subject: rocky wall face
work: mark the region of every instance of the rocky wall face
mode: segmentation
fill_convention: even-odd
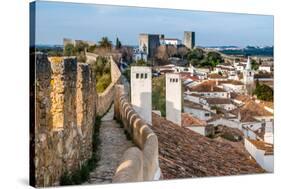
[[[36,57],[36,98],[35,107],[36,115],[35,138],[35,156],[34,158],[35,164],[36,186],[49,186],[58,185],[60,178],[64,172],[71,172],[78,169],[84,161],[91,157],[92,153],[92,135],[95,113],[95,97],[94,82],[91,77],[91,72],[88,64],[78,63],[76,59],[72,57],[64,58],[59,57],[49,58],[43,54],[38,54]]]

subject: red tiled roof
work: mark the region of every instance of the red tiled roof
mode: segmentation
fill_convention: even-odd
[[[195,81],[199,80],[199,77],[195,75],[190,74],[192,73],[180,72],[180,75],[183,80],[190,79],[191,79]]]
[[[234,147],[228,143],[216,141],[203,136],[192,131],[186,128],[181,127],[153,113],[153,123],[151,127],[158,137],[159,149],[159,163],[164,179],[169,179],[195,177],[214,176],[233,175],[246,174],[261,173],[265,172],[254,160],[249,158],[249,155],[240,149]]]
[[[231,99],[225,98],[205,98],[208,104],[213,104],[211,105],[218,104],[232,104]]]
[[[252,101],[248,101],[242,108],[240,113],[243,114],[245,114],[253,116],[272,116],[274,115],[266,110],[265,109],[262,105],[258,104],[255,102],[251,100]]]
[[[219,74],[213,73],[214,74],[210,74],[209,73],[208,78],[213,79],[223,79],[227,78],[227,76],[223,76]]]
[[[203,108],[203,105],[199,104],[193,102],[188,100],[184,100],[184,106],[187,107],[195,109],[202,110],[209,112],[210,112],[210,111]]]
[[[244,103],[252,99],[251,98],[251,97],[246,95],[236,94],[238,93],[231,93],[231,98],[236,100],[244,102]]]
[[[204,121],[194,117],[191,115],[187,113],[182,113],[182,125],[183,127],[196,126],[205,126],[207,125],[206,121]]]
[[[261,104],[258,104],[252,100],[249,100],[244,103],[246,104],[241,107],[233,110],[229,111],[231,113],[237,116],[239,116],[238,115],[240,111],[241,120],[239,121],[244,122],[258,122],[256,121],[258,120],[253,117],[269,116],[273,116],[273,114],[272,113],[267,111]]]
[[[216,82],[214,81],[206,81],[204,82],[199,84],[188,89],[191,91],[198,92],[225,92],[225,90],[223,90],[223,89],[216,86]]]
[[[226,80],[224,81],[218,81],[218,83],[219,85],[224,84],[229,84],[238,85],[242,85],[244,84],[240,81],[236,80]]]

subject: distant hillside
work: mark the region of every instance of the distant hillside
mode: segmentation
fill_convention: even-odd
[[[254,47],[248,46],[248,47],[241,49],[223,49],[219,51],[223,53],[223,54],[230,55],[234,55],[251,56],[273,56],[274,47]]]

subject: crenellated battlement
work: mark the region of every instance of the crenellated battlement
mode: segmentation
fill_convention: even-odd
[[[92,134],[95,117],[95,89],[94,82],[91,77],[91,71],[88,64],[82,63],[77,63],[76,57],[58,57],[48,58],[46,55],[38,53],[36,56],[36,101],[35,105],[36,115],[35,138],[35,173],[37,186],[50,186],[59,184],[59,180],[64,172],[71,172],[79,168],[83,162],[91,157],[92,153]]]

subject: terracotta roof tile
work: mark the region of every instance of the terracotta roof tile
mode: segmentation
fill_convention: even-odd
[[[216,82],[214,81],[206,81],[204,82],[199,84],[188,89],[191,91],[198,92],[225,92],[225,90],[223,90],[223,89],[216,86]]]
[[[218,83],[219,85],[224,84],[229,84],[238,85],[242,85],[244,84],[240,81],[236,80],[226,80],[224,81],[218,81]]]
[[[231,99],[225,98],[205,98],[208,104],[214,105],[215,104],[232,104]]]
[[[213,73],[214,74],[210,74],[209,73],[208,78],[213,79],[223,79],[227,78],[227,76],[223,76],[219,74]]]
[[[197,126],[205,126],[207,125],[206,121],[201,120],[187,113],[182,113],[182,127]]]
[[[185,128],[180,127],[153,113],[153,125],[151,127],[158,137],[159,147],[159,163],[164,179],[186,178],[191,177],[217,176],[261,173],[266,172],[252,159],[250,159],[248,154],[239,149],[234,147],[228,143],[216,141],[203,136]]]
[[[247,140],[253,144],[257,149],[263,150],[267,153],[266,154],[270,155],[268,154],[273,154],[273,144],[270,144],[263,141],[261,141],[253,140],[248,138],[245,140]]]

